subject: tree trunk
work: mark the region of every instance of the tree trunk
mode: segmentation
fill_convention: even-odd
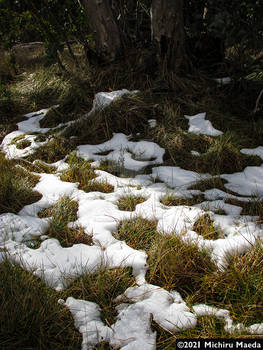
[[[83,4],[87,17],[89,27],[92,35],[95,42],[96,50],[98,57],[107,62],[112,61],[117,57],[120,52],[121,47],[121,43],[119,30],[114,20],[112,12],[108,0],[82,0]]]
[[[165,68],[175,70],[181,66],[185,58],[185,36],[184,29],[183,6],[183,0],[152,0],[152,39],[157,48],[159,61],[163,66]]]

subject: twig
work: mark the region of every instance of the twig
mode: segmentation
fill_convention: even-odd
[[[259,109],[258,106],[263,93],[263,88],[260,92],[258,97],[256,101],[255,107],[252,113],[253,114],[255,114],[258,110]]]

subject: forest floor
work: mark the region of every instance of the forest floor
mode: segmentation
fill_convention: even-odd
[[[231,79],[201,73],[179,77],[174,74],[151,77],[141,71],[130,61],[126,65],[96,68],[85,65],[77,67],[65,56],[65,64],[70,72],[60,72],[56,66],[48,68],[36,60],[27,67],[21,63],[12,77],[2,78],[0,104],[0,231],[1,325],[0,342],[3,349],[90,349],[174,349],[179,338],[258,338],[263,335],[263,201],[263,116],[262,101],[256,102],[262,87],[262,72],[256,69],[244,76],[231,75]]]

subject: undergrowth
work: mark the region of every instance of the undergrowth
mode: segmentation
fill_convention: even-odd
[[[34,175],[27,171],[15,165],[15,162],[5,159],[4,155],[0,153],[0,214],[6,212],[18,213],[24,206],[36,202],[41,199],[42,195],[36,191],[33,190],[33,187],[38,183],[39,179],[36,175]]]
[[[119,304],[114,301],[116,297],[124,293],[126,289],[134,285],[135,282],[130,269],[126,268],[118,268],[112,269],[106,268],[90,274],[84,274],[74,281],[68,289],[64,292],[62,292],[64,298],[67,296],[72,296],[76,298],[95,302],[101,307],[101,319],[109,326],[113,324],[117,315],[116,306]]]
[[[82,244],[93,245],[92,237],[84,232],[84,230],[81,226],[73,227],[72,228],[68,226],[69,223],[77,220],[78,203],[75,201],[67,197],[62,197],[59,201],[52,206],[39,212],[38,216],[41,218],[47,217],[51,217],[48,229],[46,233],[50,238],[57,238],[60,242],[61,246],[65,247],[69,247],[75,244],[84,243]]]
[[[12,350],[19,349],[24,350],[43,349],[79,349],[81,345],[81,335],[75,329],[73,319],[71,313],[64,307],[58,303],[58,296],[56,291],[45,285],[45,283],[22,268],[4,259],[0,265],[0,305],[1,309],[0,328],[1,350]]]

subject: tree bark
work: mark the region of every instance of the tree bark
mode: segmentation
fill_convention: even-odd
[[[86,13],[89,27],[92,35],[95,42],[95,47],[98,57],[107,62],[113,61],[117,57],[120,52],[121,48],[121,43],[119,30],[114,20],[112,12],[108,0],[82,0],[83,5]]]
[[[152,0],[152,39],[157,48],[159,61],[163,66],[165,68],[173,70],[177,70],[182,64],[186,56],[185,53],[185,36],[184,29],[183,6],[183,0]]]

